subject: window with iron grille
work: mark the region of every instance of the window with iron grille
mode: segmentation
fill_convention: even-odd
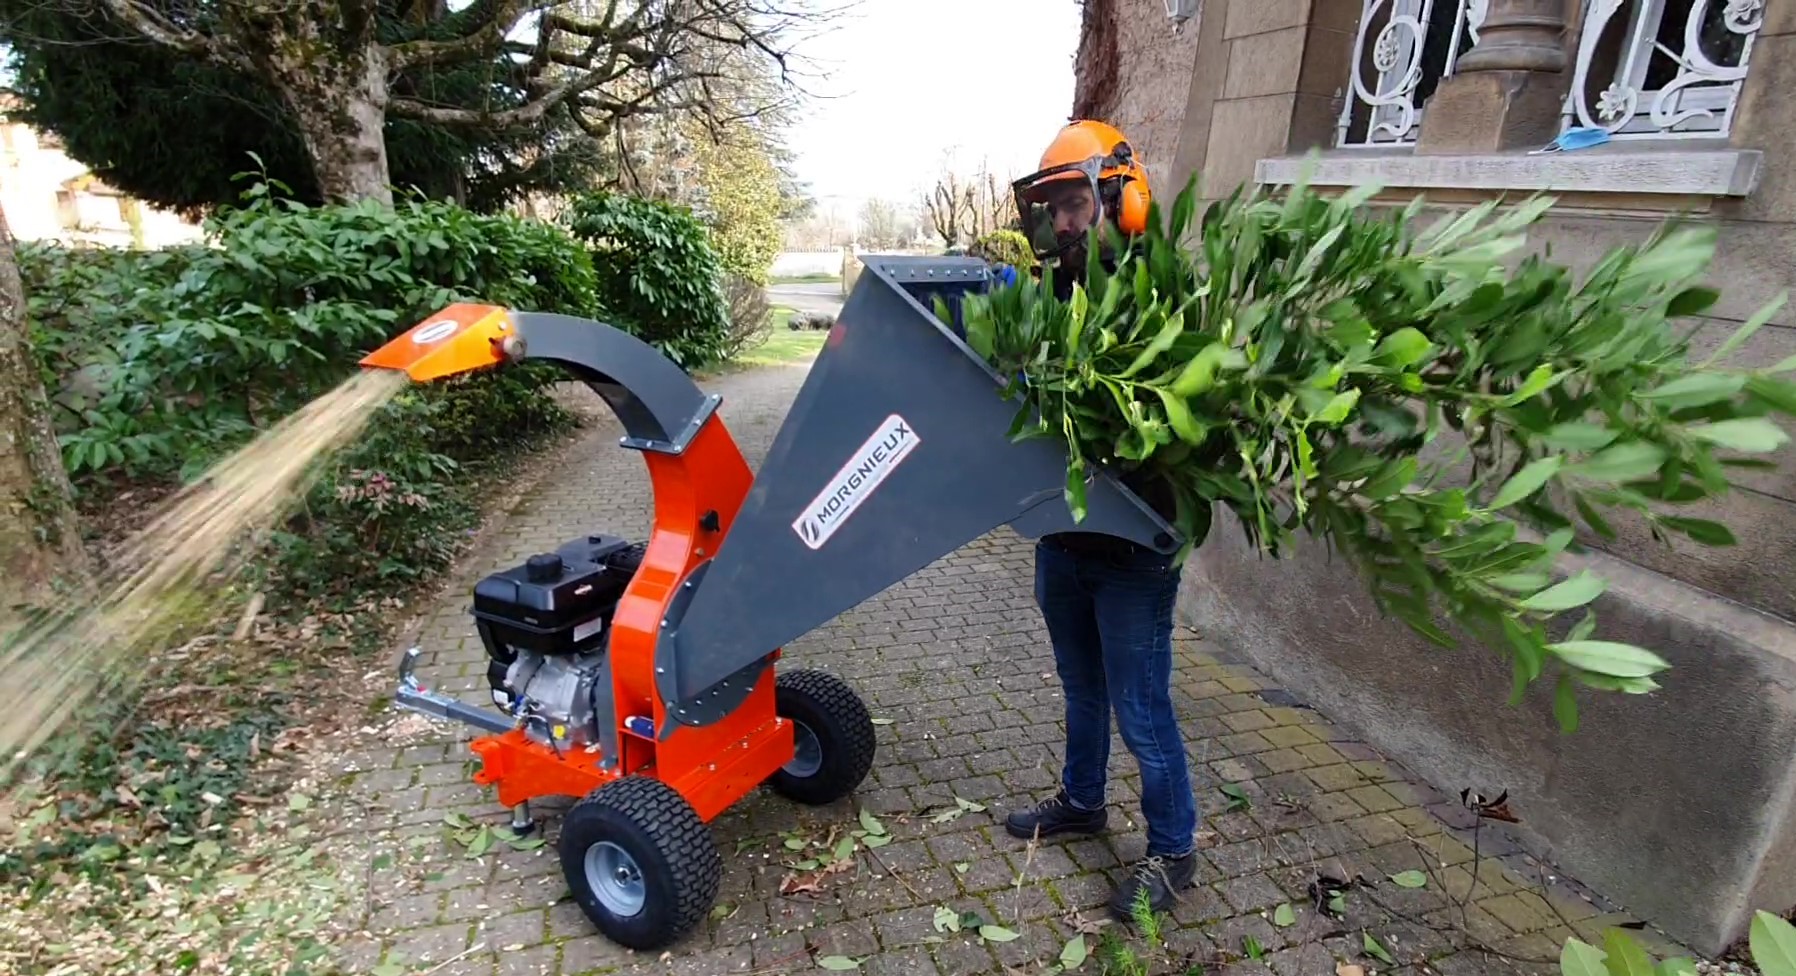
[[[1414,145],[1419,134],[1424,106],[1442,79],[1451,75],[1458,56],[1475,44],[1488,7],[1488,0],[1361,0],[1362,10],[1356,34],[1351,76],[1337,127],[1336,145],[1346,148]]]
[[[1764,0],[1586,0],[1563,119],[1566,126],[1608,129],[1614,138],[1714,138],[1727,136],[1757,34],[1763,23]]]

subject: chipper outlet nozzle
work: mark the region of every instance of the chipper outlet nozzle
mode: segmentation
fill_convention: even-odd
[[[415,382],[426,382],[493,366],[522,356],[523,347],[508,310],[500,307],[471,304],[455,304],[445,308],[362,359],[360,366],[404,371]]]

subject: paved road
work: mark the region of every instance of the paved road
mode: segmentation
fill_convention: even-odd
[[[839,313],[843,303],[840,283],[832,281],[819,283],[780,283],[771,285],[766,289],[770,303],[790,307],[803,312],[811,312],[835,315]]]
[[[440,839],[446,815],[504,823],[489,791],[470,785],[466,732],[425,726],[424,738],[347,757],[342,768],[375,824],[393,824],[371,867],[365,938],[347,949],[347,970],[366,974],[383,959],[428,969],[467,951],[435,976],[582,976],[593,973],[668,974],[807,973],[830,954],[862,960],[862,974],[1043,973],[1072,935],[1071,918],[1098,919],[1112,883],[1145,846],[1137,806],[1138,777],[1119,740],[1114,742],[1113,835],[1029,849],[1002,832],[1003,814],[1055,788],[1063,730],[1060,694],[1032,593],[1032,552],[1029,543],[1001,530],[952,554],[786,648],[786,665],[832,669],[857,686],[881,720],[876,770],[856,797],[815,811],[757,793],[712,825],[727,865],[717,913],[663,959],[630,954],[597,936],[567,895],[552,848],[518,852],[502,844],[476,860]],[[1485,828],[1480,850],[1503,858],[1473,867],[1466,811],[1237,661],[1185,634],[1178,641],[1175,693],[1207,827],[1198,885],[1173,912],[1154,973],[1184,973],[1194,961],[1232,976],[1331,976],[1338,960],[1370,967],[1365,934],[1406,964],[1425,960],[1434,974],[1554,973],[1566,922],[1600,946],[1600,927],[1620,922],[1560,885],[1540,889],[1532,863]],[[502,542],[467,566],[470,579],[592,530],[639,536],[649,528],[650,486],[640,458],[616,446],[617,427],[606,421],[568,451],[563,469],[536,486],[508,515]],[[805,374],[801,366],[736,373],[716,380],[724,419],[757,467]],[[819,840],[852,826],[861,807],[880,818],[894,840],[810,893],[782,894],[785,831]],[[423,681],[483,705],[485,658],[468,620],[463,586],[435,611],[423,631]],[[1367,881],[1347,894],[1344,920],[1318,915],[1309,888],[1318,875]],[[943,905],[1019,932],[1015,941],[984,941],[974,931],[939,931],[933,921]],[[1401,872],[1426,871],[1425,888],[1402,888],[1383,879]],[[1235,783],[1248,805],[1231,811],[1222,785]],[[1525,965],[1469,947],[1474,943],[1542,963]],[[1297,924],[1274,925],[1278,907],[1295,905]],[[541,811],[552,844],[561,807]],[[956,817],[956,797],[984,807]],[[1264,961],[1243,958],[1250,938]]]

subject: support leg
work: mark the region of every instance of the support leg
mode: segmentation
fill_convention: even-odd
[[[520,837],[526,836],[536,831],[537,825],[530,813],[528,801],[524,801],[513,807],[510,828],[513,834]]]

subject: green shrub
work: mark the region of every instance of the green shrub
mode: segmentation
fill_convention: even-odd
[[[724,351],[727,358],[732,358],[764,341],[771,331],[772,313],[764,289],[749,279],[731,274],[726,281],[726,290],[730,327]]]
[[[309,207],[276,198],[268,187],[257,187],[240,207],[221,211],[208,222],[209,245],[156,252],[72,251],[36,246],[20,250],[39,358],[58,405],[56,423],[69,469],[85,501],[100,505],[123,484],[168,483],[195,475],[275,421],[352,375],[360,358],[406,327],[457,300],[587,316],[595,315],[595,276],[586,248],[553,225],[514,217],[478,215],[439,201]],[[543,388],[562,377],[552,366],[531,365],[407,389],[386,407],[361,441],[332,460],[299,515],[276,535],[269,575],[278,592],[299,596],[352,595],[383,581],[411,578],[445,565],[477,513],[467,499],[469,468],[500,461],[539,434],[564,427],[570,420]]]
[[[1026,237],[1018,231],[1005,229],[991,232],[975,240],[968,250],[969,254],[990,262],[1007,264],[1022,270],[1034,268],[1038,263]]]
[[[606,321],[639,336],[687,370],[718,363],[728,355],[730,322],[723,286],[724,268],[701,223],[686,209],[663,202],[598,192],[577,199],[566,218],[571,231],[591,248],[599,306]]]

